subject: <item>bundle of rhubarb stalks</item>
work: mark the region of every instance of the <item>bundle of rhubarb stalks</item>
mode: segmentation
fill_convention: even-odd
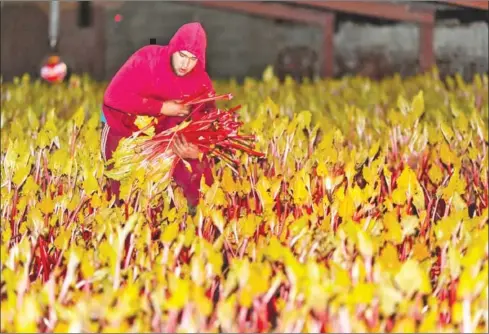
[[[136,132],[130,137],[122,140],[108,163],[114,165],[111,170],[106,171],[106,175],[117,180],[123,180],[140,171],[144,171],[145,175],[159,184],[167,184],[173,174],[175,168],[181,160],[190,171],[192,167],[186,160],[176,154],[172,149],[175,141],[179,136],[183,136],[188,143],[197,146],[202,153],[200,159],[204,154],[211,158],[217,158],[236,172],[236,167],[239,161],[236,157],[238,150],[251,156],[262,157],[263,154],[254,150],[255,135],[240,134],[239,130],[243,123],[238,120],[238,116],[236,112],[240,109],[240,105],[227,110],[214,107],[209,108],[209,102],[221,100],[229,100],[233,98],[232,94],[215,95],[212,91],[207,91],[188,97],[181,102],[185,105],[191,107],[193,111],[179,124],[155,135],[154,128],[159,119],[151,118],[146,118],[139,116],[136,122],[140,130]],[[194,114],[207,107],[201,118],[191,118]]]

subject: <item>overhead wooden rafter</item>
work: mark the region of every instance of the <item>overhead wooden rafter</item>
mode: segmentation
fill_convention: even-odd
[[[272,18],[289,20],[311,24],[323,25],[325,14],[330,15],[327,13],[323,13],[313,10],[304,9],[298,8],[298,9],[285,5],[274,3],[249,2],[241,1],[192,1],[197,4],[212,8],[236,11]]]
[[[417,10],[415,2],[408,4],[404,4],[376,1],[378,2],[366,1],[310,1],[303,0],[299,1],[293,1],[297,4],[306,5],[320,9],[342,12],[391,20],[421,23],[434,23],[434,17],[431,13],[424,10]]]
[[[440,2],[444,2],[446,3],[468,8],[479,9],[488,11],[489,9],[489,1],[480,1],[460,0],[440,0]]]

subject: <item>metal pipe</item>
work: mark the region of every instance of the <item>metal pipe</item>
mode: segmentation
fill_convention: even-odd
[[[50,2],[49,33],[49,43],[52,50],[56,47],[58,41],[59,27],[59,22],[60,12],[59,1],[57,0],[53,0]]]

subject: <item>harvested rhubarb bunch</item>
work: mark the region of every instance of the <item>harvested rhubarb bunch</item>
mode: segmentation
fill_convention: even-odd
[[[181,124],[155,135],[150,131],[146,131],[155,123],[151,122],[142,126],[140,131],[135,132],[132,136],[122,140],[109,163],[113,163],[113,169],[106,172],[107,176],[117,180],[121,180],[130,176],[133,172],[144,169],[146,176],[158,176],[157,180],[162,183],[168,181],[172,175],[175,167],[181,159],[190,170],[190,164],[173,152],[172,147],[177,136],[183,136],[187,142],[196,145],[202,153],[210,157],[218,158],[236,172],[235,166],[239,163],[235,156],[238,150],[253,156],[263,157],[263,154],[254,150],[255,135],[238,134],[239,129],[243,124],[237,120],[236,111],[240,109],[240,105],[228,110],[214,108],[206,113],[198,120],[191,119],[189,115]],[[203,106],[207,102],[232,98],[232,94],[216,95],[205,93],[197,96],[187,98],[183,103],[189,105],[197,105],[193,112]]]

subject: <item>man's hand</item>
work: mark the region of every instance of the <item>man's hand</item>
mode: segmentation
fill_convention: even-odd
[[[182,117],[188,115],[189,111],[189,107],[183,104],[178,101],[165,101],[162,106],[161,110],[161,114],[165,115],[166,116],[177,116]]]
[[[199,156],[200,151],[196,145],[189,143],[185,140],[184,136],[177,136],[174,143],[173,147],[173,151],[179,156],[184,159],[197,159]]]

